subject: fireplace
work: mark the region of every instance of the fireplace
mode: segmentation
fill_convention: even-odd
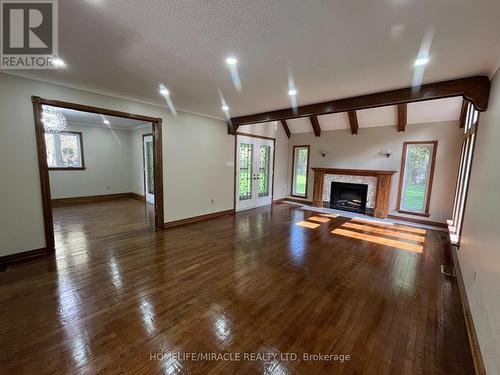
[[[366,205],[368,186],[369,185],[363,184],[345,183],[332,181],[331,185],[330,208],[343,210],[365,214],[366,210]]]

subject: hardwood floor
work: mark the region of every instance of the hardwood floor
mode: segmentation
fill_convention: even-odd
[[[88,373],[167,373],[372,374],[473,374],[473,368],[456,280],[440,274],[440,264],[452,264],[443,233],[402,226],[385,227],[339,217],[321,215],[286,204],[240,212],[235,217],[224,217],[164,231],[155,229],[152,213],[143,203],[128,199],[103,203],[61,207],[54,210],[57,250],[56,259],[40,259],[10,267],[8,272],[0,273],[0,367],[5,374]],[[210,353],[232,353],[234,361],[210,360],[187,360],[179,355]],[[305,361],[304,354],[349,355],[351,360]],[[267,353],[270,357],[245,360],[245,353]]]

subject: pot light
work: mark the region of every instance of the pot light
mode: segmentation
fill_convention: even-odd
[[[163,87],[159,89],[160,94],[161,94],[165,96],[168,96],[169,94],[169,90],[165,87]]]
[[[288,95],[291,96],[295,96],[297,94],[297,90],[293,89],[291,89],[288,91]]]
[[[106,119],[104,119],[103,122],[105,125],[109,125],[110,123],[110,121]]]
[[[424,58],[419,58],[415,60],[414,65],[417,66],[421,66],[425,65],[429,62],[429,58],[427,57],[422,57]]]
[[[57,67],[65,67],[66,65],[66,64],[62,59],[58,58],[57,58],[52,61],[52,64]]]
[[[224,105],[221,107],[224,112],[228,112],[229,111],[229,107],[226,105]]]
[[[237,59],[233,57],[229,57],[225,60],[227,65],[232,66],[236,65],[237,63]]]

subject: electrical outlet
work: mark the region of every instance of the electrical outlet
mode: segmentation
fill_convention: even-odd
[[[214,199],[211,199],[211,204],[214,204]]]

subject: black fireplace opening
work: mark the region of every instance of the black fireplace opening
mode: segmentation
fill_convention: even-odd
[[[359,184],[335,182],[331,182],[330,208],[343,210],[360,213],[366,213],[366,204],[368,185],[364,184]]]

